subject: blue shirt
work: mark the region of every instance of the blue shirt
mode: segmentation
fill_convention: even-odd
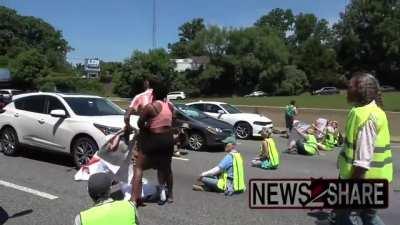
[[[233,178],[233,156],[231,154],[227,154],[219,163],[218,166],[223,172],[227,172],[228,173],[228,177]]]

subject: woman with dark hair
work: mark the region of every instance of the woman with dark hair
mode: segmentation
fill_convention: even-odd
[[[173,106],[166,99],[168,91],[165,83],[158,79],[150,79],[150,85],[153,89],[153,99],[152,103],[146,105],[141,113],[138,121],[138,125],[140,129],[138,139],[138,153],[134,170],[133,187],[133,193],[132,200],[138,205],[142,204],[140,197],[141,195],[142,186],[141,182],[142,178],[143,170],[149,167],[157,169],[159,183],[161,188],[159,204],[163,204],[166,202],[172,202],[173,196],[172,190],[173,186],[173,180],[171,167],[171,163],[174,146],[172,127]]]

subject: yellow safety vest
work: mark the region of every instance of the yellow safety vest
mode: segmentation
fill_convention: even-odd
[[[306,140],[304,144],[304,148],[306,152],[310,155],[315,155],[317,151],[317,141],[314,135],[310,134],[309,133],[306,137]]]
[[[113,224],[124,225],[133,225],[137,224],[136,221],[136,208],[128,201],[111,201],[113,202],[106,203],[99,205],[93,207],[87,210],[80,213],[81,221],[81,225],[109,225]]]
[[[243,160],[239,152],[235,152],[233,153],[229,153],[232,155],[233,159],[233,187],[235,192],[241,192],[245,191],[246,187],[245,186],[245,176],[244,171]],[[218,181],[217,186],[221,191],[226,191],[227,189],[227,184],[228,176],[227,171],[225,171],[220,174]]]
[[[374,152],[370,166],[370,168],[365,175],[365,179],[387,179],[390,183],[393,179],[393,169],[392,156],[390,144],[390,136],[388,122],[385,112],[375,104],[370,104],[365,106],[352,108],[348,115],[346,126],[346,133],[345,146],[343,150],[339,155],[338,159],[339,167],[339,174],[342,179],[349,179],[352,174],[353,163],[359,129],[360,130],[368,120],[373,120],[377,129],[377,134],[374,146],[375,146]]]
[[[273,139],[274,138],[267,138],[263,141],[267,142],[268,148],[268,156],[270,163],[270,164],[273,168],[277,168],[279,166],[280,160],[279,152]],[[260,156],[262,152],[262,145],[260,148]]]

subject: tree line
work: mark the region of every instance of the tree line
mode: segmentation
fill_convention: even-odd
[[[295,95],[324,86],[345,87],[347,80],[353,72],[361,70],[373,73],[384,84],[389,84],[400,87],[400,0],[353,0],[347,5],[338,22],[333,24],[310,13],[300,13],[296,15],[289,9],[276,8],[260,18],[250,27],[240,28],[222,27],[215,25],[205,25],[203,18],[196,18],[179,27],[179,40],[168,45],[168,49],[155,49],[145,53],[136,51],[129,59],[125,60],[115,82],[115,92],[122,96],[132,96],[141,90],[141,80],[149,74],[155,74],[166,77],[172,90],[182,90],[193,96],[222,96],[243,95],[255,90],[261,90],[271,95]],[[207,56],[210,62],[199,70],[180,73],[174,71],[174,64],[171,59],[192,57],[193,56]]]
[[[340,15],[340,20],[333,24],[310,13],[295,14],[289,9],[274,9],[258,19],[252,26],[238,28],[207,25],[202,18],[192,19],[179,27],[179,39],[174,43],[170,43],[167,48],[152,49],[146,52],[136,51],[122,62],[102,62],[101,82],[113,82],[113,92],[122,97],[130,97],[142,91],[142,83],[145,78],[152,75],[161,76],[168,84],[171,91],[178,90],[183,91],[192,96],[222,96],[243,95],[255,90],[261,90],[271,95],[295,95],[324,86],[345,87],[347,80],[354,71],[364,70],[374,74],[382,83],[400,87],[400,0],[352,0]],[[59,86],[68,81],[67,76],[79,77],[83,74],[82,64],[73,68],[65,59],[66,53],[72,49],[62,35],[48,24],[38,18],[18,16],[15,11],[0,7],[0,64],[6,61],[11,68],[17,83],[22,86]],[[181,72],[176,72],[174,59],[194,57],[195,56],[207,57],[207,63],[197,70]],[[75,89],[93,86],[92,89],[100,89],[101,85],[93,84]],[[73,86],[75,82],[66,86]]]

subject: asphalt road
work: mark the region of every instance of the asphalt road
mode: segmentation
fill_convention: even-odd
[[[73,182],[73,176],[76,172],[69,161],[67,155],[51,152],[26,149],[19,157],[7,157],[0,153],[0,224],[15,225],[22,225],[26,224],[35,225],[63,225],[72,224],[75,216],[79,211],[90,206],[91,202],[86,190],[86,182]],[[175,203],[162,206],[150,204],[138,210],[141,224],[168,225],[239,224],[302,224],[306,225],[315,224],[329,224],[324,220],[327,216],[327,211],[291,210],[251,210],[248,206],[248,192],[228,198],[222,194],[191,191],[191,187],[198,175],[203,171],[216,165],[223,156],[224,152],[191,152],[186,157],[187,161],[173,159],[173,165],[175,188]],[[249,160],[257,154],[259,141],[251,140],[249,141],[240,141],[239,148],[245,158],[247,179],[254,178],[280,178],[337,177],[336,162],[337,151],[328,152],[321,156],[308,157],[297,155],[281,154],[281,167],[273,172],[249,167]],[[398,212],[400,205],[400,192],[391,192],[389,208],[380,212],[381,217],[386,224],[397,225],[400,218]],[[396,177],[399,178],[400,144],[393,144],[394,162],[396,166]],[[10,184],[32,189],[52,195],[40,196],[10,187]],[[286,144],[286,140],[276,136],[279,149],[283,150]],[[152,182],[156,182],[154,171],[146,171],[145,176]],[[394,181],[394,189],[400,190],[399,179]],[[57,198],[51,200],[52,196]]]

